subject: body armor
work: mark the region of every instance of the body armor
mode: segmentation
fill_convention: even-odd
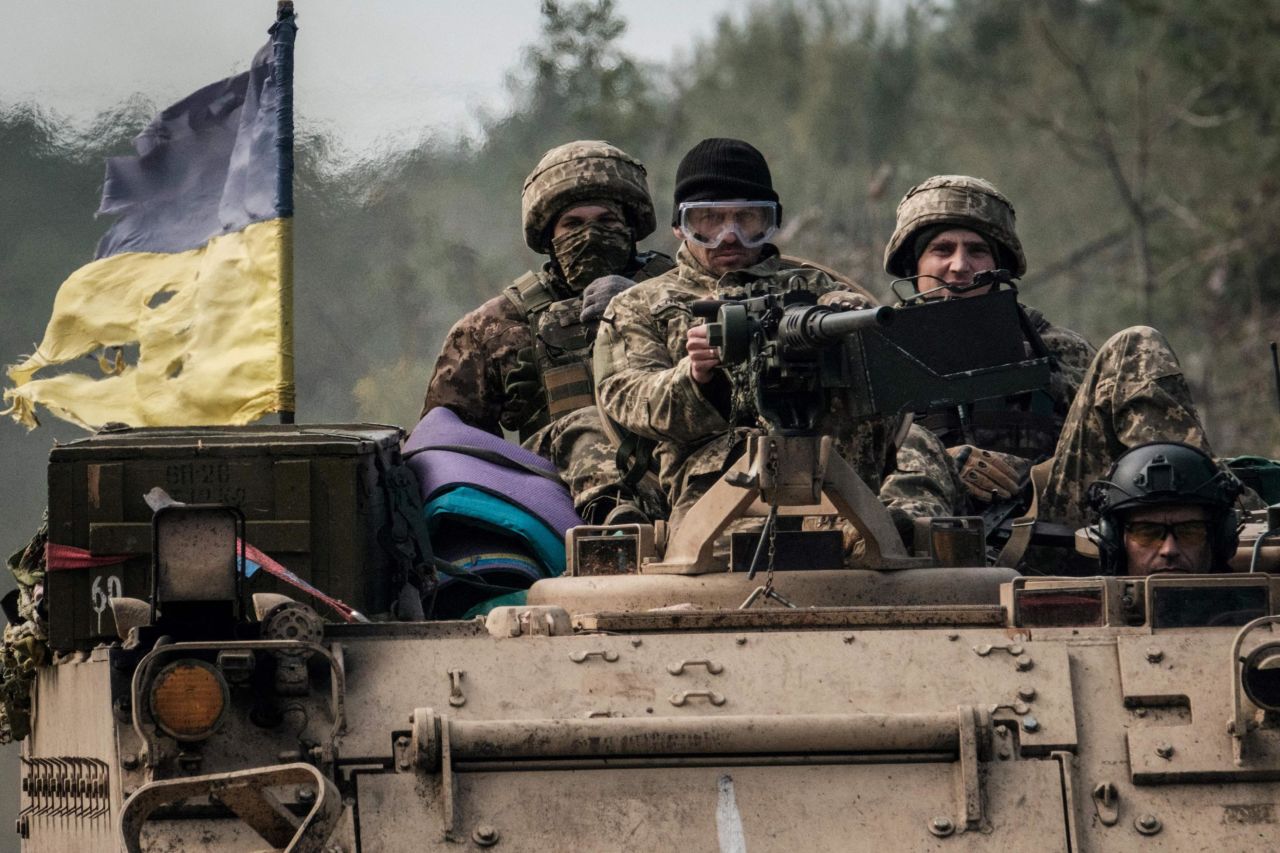
[[[591,366],[592,352],[598,324],[583,324],[580,319],[583,300],[581,292],[574,293],[546,268],[538,272],[527,272],[502,291],[528,322],[534,342],[537,366],[546,396],[549,419],[553,421],[583,407],[594,405],[594,384]],[[673,259],[659,252],[637,253],[634,263],[623,274],[636,281],[652,278],[674,267]]]

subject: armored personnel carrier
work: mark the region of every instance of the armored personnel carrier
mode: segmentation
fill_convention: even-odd
[[[676,530],[637,525],[569,530],[563,573],[533,581],[519,602],[461,618],[420,618],[400,605],[407,590],[426,591],[439,564],[417,531],[423,509],[396,429],[340,425],[117,431],[54,449],[50,464],[50,514],[45,573],[23,591],[20,617],[48,641],[24,648],[30,706],[9,698],[10,728],[23,739],[20,832],[24,850],[239,850],[340,851],[505,850],[1275,850],[1280,792],[1280,582],[1280,546],[1266,542],[1280,514],[1249,520],[1240,548],[1248,572],[1202,576],[1046,577],[990,566],[963,518],[924,522],[909,553],[880,504],[819,435],[765,433]],[[825,511],[855,523],[867,546],[855,565],[787,520]],[[765,517],[765,533],[722,535],[736,520]]]

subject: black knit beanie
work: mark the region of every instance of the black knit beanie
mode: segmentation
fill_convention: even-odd
[[[769,167],[762,153],[747,142],[728,138],[708,138],[695,145],[684,157],[677,168],[672,225],[678,227],[680,219],[679,209],[682,202],[738,199],[779,202],[779,197],[773,188]],[[778,223],[781,223],[781,204],[778,208]]]

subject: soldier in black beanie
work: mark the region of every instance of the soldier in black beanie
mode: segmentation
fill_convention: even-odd
[[[816,269],[787,263],[770,241],[781,222],[781,207],[765,157],[753,146],[738,139],[714,138],[697,143],[685,156],[677,168],[672,228],[680,241],[676,268],[617,294],[605,310],[595,346],[597,400],[602,412],[631,434],[655,442],[659,479],[672,504],[671,525],[678,526],[689,509],[721,475],[740,451],[747,433],[758,428],[753,401],[741,394],[732,406],[734,388],[745,388],[744,366],[725,367],[708,341],[706,325],[693,314],[692,303],[707,299],[739,299],[801,287],[810,290],[820,304],[842,307],[866,307],[863,298]],[[896,458],[892,439],[898,423],[854,422],[834,413],[829,423],[838,451],[874,490]],[[927,482],[898,507],[904,513],[904,530],[915,515],[951,515],[949,506]],[[946,462],[940,443],[935,454]]]
[[[709,138],[699,143],[686,154],[677,168],[672,220],[674,235],[683,241],[696,260],[710,272],[721,275],[731,270],[748,268],[774,249],[766,241],[781,223],[781,207],[765,157],[753,146],[741,140],[726,138]],[[702,234],[698,229],[707,230],[726,223],[729,210],[761,224],[763,230],[755,233],[735,232],[731,227],[717,243],[715,233]],[[729,201],[742,202],[741,210],[726,206]]]

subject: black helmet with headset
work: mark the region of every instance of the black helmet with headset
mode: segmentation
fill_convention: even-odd
[[[1238,545],[1239,516],[1233,505],[1244,488],[1237,478],[1217,465],[1212,458],[1198,448],[1180,442],[1153,442],[1130,448],[1115,461],[1105,478],[1090,484],[1087,495],[1088,505],[1098,516],[1095,538],[1105,574],[1125,574],[1127,560],[1123,534],[1126,513],[1139,508],[1158,505],[1197,505],[1205,507],[1208,514],[1211,571],[1227,571],[1227,564]]]

